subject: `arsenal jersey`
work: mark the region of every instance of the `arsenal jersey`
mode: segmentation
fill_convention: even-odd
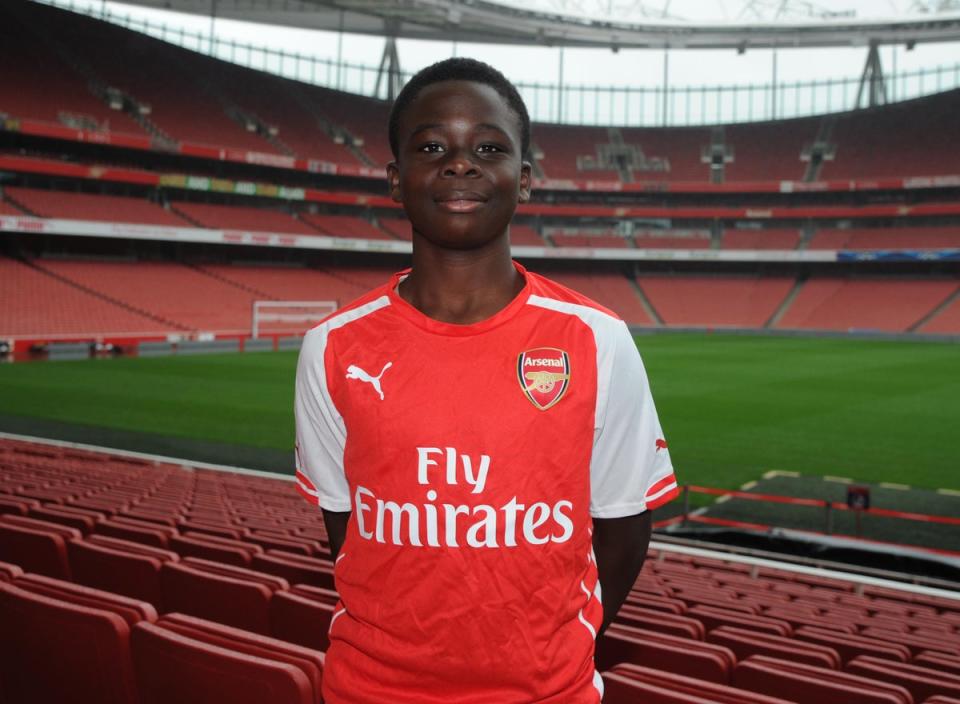
[[[595,302],[515,264],[527,283],[513,301],[490,319],[466,326],[431,320],[396,294],[403,272],[310,330],[303,341],[296,378],[297,488],[308,501],[330,511],[351,512],[345,541],[334,568],[339,601],[331,620],[323,684],[323,700],[329,704],[522,704],[596,704],[602,696],[602,681],[593,665],[595,638],[602,621],[602,597],[592,545],[592,518],[626,517],[654,508],[677,495],[677,485],[641,358],[624,322]]]

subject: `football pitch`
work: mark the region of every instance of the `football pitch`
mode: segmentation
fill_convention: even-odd
[[[901,484],[920,489],[960,490],[960,346],[947,343],[801,338],[680,333],[638,336],[637,340],[647,368],[659,412],[680,482],[735,490],[773,470],[823,477],[833,475],[864,482]],[[0,366],[0,430],[290,472],[294,432],[292,407],[296,352],[279,352],[10,364]]]

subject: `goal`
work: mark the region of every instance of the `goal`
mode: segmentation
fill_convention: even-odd
[[[265,336],[288,335],[301,335],[338,308],[338,302],[333,300],[307,301],[258,301],[253,302],[252,315],[252,337],[256,339]]]

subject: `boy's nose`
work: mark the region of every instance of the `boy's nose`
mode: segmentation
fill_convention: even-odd
[[[443,168],[443,175],[447,177],[466,176],[474,176],[479,174],[478,169],[468,155],[461,151],[453,151],[445,162]]]

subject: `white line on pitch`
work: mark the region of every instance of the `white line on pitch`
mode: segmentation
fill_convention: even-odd
[[[960,491],[951,489],[936,489],[937,493],[943,495],[960,497]]]
[[[849,478],[829,475],[826,475],[822,478],[827,481],[849,484],[854,482]]]
[[[792,477],[797,477],[801,476],[799,472],[783,470],[770,470],[763,474],[763,479],[769,479],[781,476]]]
[[[758,482],[756,481],[749,481],[745,483],[739,488],[743,491],[748,491],[752,489],[757,486]]]
[[[888,489],[903,490],[909,490],[912,488],[908,485],[903,484],[888,482],[881,482],[879,485],[880,487]]]

